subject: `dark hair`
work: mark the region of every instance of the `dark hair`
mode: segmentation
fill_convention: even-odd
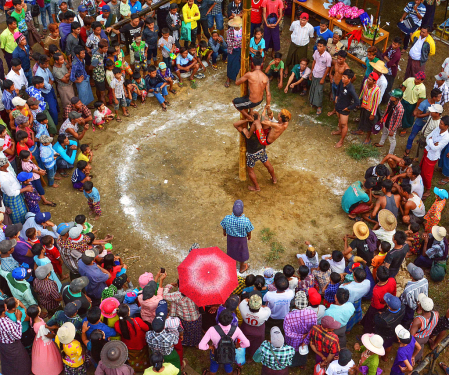
[[[59,60],[60,57],[63,56],[58,50],[59,49],[56,49],[55,54],[54,52],[53,57],[55,61]],[[57,47],[53,45],[51,45],[50,44],[49,49],[50,53],[52,53],[51,49],[53,48],[50,48],[52,46],[57,48]],[[57,51],[59,52],[56,52]]]
[[[10,25],[14,23],[15,22],[17,23],[16,19],[12,17],[7,17],[6,22],[7,25]]]
[[[430,94],[431,98],[435,98],[441,94],[442,94],[442,91],[437,88],[435,88],[431,90]]]
[[[282,53],[278,52],[277,51],[274,55],[275,60],[277,58],[282,59]]]
[[[199,43],[199,47],[202,48],[207,48],[208,45],[206,41],[205,40],[201,40]]]
[[[420,230],[420,226],[419,224],[415,222],[411,222],[410,227],[410,228],[413,232],[414,233],[418,232]]]
[[[32,254],[36,256],[40,255],[43,249],[43,245],[40,243],[35,243],[31,248],[31,250]]]
[[[309,268],[306,266],[305,265],[301,265],[298,270],[298,273],[300,277],[300,280],[303,280],[308,276],[309,272]]]
[[[4,301],[4,302],[6,305],[7,310],[10,310],[15,308],[16,306],[16,302],[14,297],[10,297],[5,300]]]
[[[265,279],[264,277],[260,275],[256,275],[254,282],[254,284],[255,290],[262,291],[262,290],[265,285]]]
[[[33,322],[36,317],[37,317],[39,313],[39,309],[38,305],[34,305],[36,304],[30,306],[26,309],[26,313],[29,318],[30,316],[30,325],[33,326]]]
[[[94,104],[94,107],[97,109],[101,107],[101,105],[105,104],[104,103],[100,101],[96,101]]]
[[[78,161],[78,162],[76,166],[78,169],[83,170],[88,164],[85,160],[82,160]]]
[[[446,115],[442,117],[441,120],[443,122],[445,126],[449,126],[449,116],[447,115]]]
[[[398,36],[394,38],[393,41],[393,42],[398,44],[402,44],[402,38]]]
[[[163,365],[163,360],[164,362],[163,355],[159,352],[155,352],[151,355],[150,360],[150,362],[154,369],[154,370],[159,372],[161,369]]]
[[[336,298],[337,300],[341,305],[349,301],[349,292],[347,289],[343,288],[339,288],[336,293]]]
[[[71,23],[71,31],[75,30],[79,28],[81,28],[81,26],[79,22],[75,22]]]
[[[401,184],[401,189],[405,192],[409,194],[411,193],[411,185],[409,184],[403,184],[402,186]]]
[[[421,173],[421,169],[419,165],[417,164],[411,166],[412,170],[412,174],[416,176],[420,175]]]
[[[154,72],[158,69],[153,65],[150,65],[148,68],[148,72]]]
[[[399,245],[403,245],[406,241],[407,237],[404,231],[398,231],[394,234],[393,239],[397,241],[395,242]]]
[[[329,21],[326,19],[322,18],[320,21],[320,24],[329,25]]]
[[[196,49],[196,45],[194,43],[190,43],[187,48],[188,50],[192,49]]]
[[[74,12],[70,10],[69,10],[65,12],[64,15],[64,19],[68,20],[68,19],[72,18],[76,18],[74,17],[76,16]]]
[[[82,144],[81,146],[80,144],[80,149],[82,152],[86,151],[89,146],[88,144]],[[101,102],[100,102],[100,103],[104,104]]]
[[[283,273],[288,279],[288,277],[292,277],[294,275],[295,271],[294,267],[290,265],[285,265],[283,269]]]
[[[84,224],[86,220],[86,216],[82,214],[76,216],[74,221],[76,221],[74,222],[81,225]]]
[[[88,15],[84,18],[83,23],[84,21],[84,26],[91,26],[94,21],[95,23],[95,19],[91,16]]]
[[[20,141],[25,139],[28,138],[28,134],[27,132],[22,130],[18,130],[16,133],[16,138],[17,142],[21,142]]]
[[[412,339],[411,335],[410,337],[403,339],[399,339],[400,342],[404,344],[409,344],[411,341],[411,337]]]
[[[78,45],[74,47],[74,51],[73,51],[75,55],[80,55],[80,53],[85,49],[82,46]]]
[[[164,34],[169,34],[170,32],[168,28],[162,28],[161,33]]]
[[[46,246],[50,245],[53,239],[54,238],[50,235],[46,235],[46,236],[41,237],[40,242],[45,246]]]
[[[145,19],[145,23],[148,24],[155,23],[155,19],[152,17],[148,17]]]
[[[103,334],[104,332],[100,329],[97,329],[93,330],[90,336],[91,346],[91,353],[92,357],[95,361],[98,364],[101,359],[100,354],[103,348],[103,346],[109,341],[105,338],[103,338]]]
[[[275,286],[278,291],[284,291],[288,289],[289,287],[289,283],[286,277],[284,276],[280,277],[278,277],[274,282]]]
[[[348,57],[347,56],[347,52],[344,50],[340,50],[337,54],[337,56],[344,58]]]
[[[422,25],[421,28],[422,31],[424,29],[429,31],[430,27],[429,25]]]
[[[83,183],[83,188],[85,191],[89,191],[93,189],[93,183],[91,181],[87,181]]]
[[[252,274],[248,275],[247,275],[245,279],[245,283],[246,287],[248,287],[253,286],[255,282],[256,276]]]
[[[129,316],[130,312],[129,307],[128,305],[121,303],[123,304],[120,304],[117,311],[117,315],[119,316],[119,325],[121,332],[121,336],[126,339],[129,340],[131,337],[127,323],[129,322],[135,333],[136,334],[137,332],[134,323],[133,319]]]
[[[103,268],[108,271],[113,269],[114,265],[115,267],[114,258],[114,254],[110,253],[109,253],[105,255],[103,259],[104,263]]]
[[[12,0],[12,4],[15,6],[16,5],[21,5],[21,0]]]
[[[31,154],[31,152],[27,150],[24,150],[20,151],[19,155],[20,159],[22,159],[23,160],[28,158]]]
[[[366,271],[362,268],[358,267],[353,271],[354,277],[354,279],[360,282],[364,281],[366,278]]]
[[[387,281],[389,278],[389,269],[384,266],[379,266],[377,270],[377,278],[382,282]]]
[[[8,79],[5,79],[3,82],[3,89],[9,90],[14,84],[14,82]]]
[[[91,232],[89,232],[84,235],[86,236],[89,238],[89,242],[88,245],[92,244],[95,239],[95,235]]]
[[[11,66],[16,67],[22,64],[21,60],[18,58],[14,58],[12,59],[11,60]]]
[[[261,66],[263,63],[263,59],[260,53],[259,52],[255,54],[255,55],[252,59],[252,63],[256,66]]]
[[[113,73],[114,75],[119,74],[121,74],[121,69],[117,67],[114,67],[113,69]]]
[[[391,248],[391,244],[390,243],[386,241],[382,241],[380,246],[381,246],[382,251],[383,253],[387,253],[389,252]]]
[[[88,310],[86,315],[87,321],[91,324],[96,324],[101,318],[101,309],[97,306],[93,306]]]
[[[109,46],[108,41],[105,39],[101,39],[99,43],[98,44],[98,48],[110,47]]]
[[[3,125],[0,125],[0,134],[4,132],[6,129],[7,128]]]
[[[28,228],[25,232],[25,233],[28,239],[29,238],[30,238],[36,234],[37,232],[36,228],[32,227]]]
[[[47,117],[45,113],[41,112],[40,112],[36,115],[36,119],[37,121],[42,123],[43,121],[47,120]]]
[[[343,254],[342,252],[338,250],[334,250],[332,253],[332,260],[335,262],[340,262],[343,258]]]
[[[112,55],[117,52],[116,51],[115,47],[110,46],[107,51],[108,56],[109,55]],[[113,64],[114,66],[114,62],[109,59],[107,60],[106,61],[106,65],[108,65],[107,62],[110,61],[112,66]]]
[[[124,84],[126,86],[130,85],[131,83],[132,85],[132,81],[129,79],[125,79]]]
[[[232,311],[228,309],[224,309],[220,314],[218,318],[218,321],[221,325],[226,326],[230,325],[232,323],[234,315],[233,315]]]
[[[99,27],[100,27],[101,29],[102,25],[99,21],[94,21],[91,25],[92,30],[93,30]]]
[[[181,47],[179,53],[181,54],[187,51],[187,48],[185,47]]]
[[[326,40],[322,39],[319,39],[317,43],[318,44],[326,46],[327,44]]]
[[[135,80],[140,79],[138,78],[142,78],[141,77],[140,73],[136,71],[136,72],[133,73],[132,78]]]
[[[330,280],[335,284],[339,283],[341,280],[341,275],[336,272],[332,272],[330,276]]]
[[[393,185],[393,181],[389,179],[382,181],[381,186],[381,187],[385,189],[387,193],[392,191]]]
[[[326,260],[321,260],[319,264],[319,269],[323,272],[327,272],[330,268],[330,263]]]
[[[64,134],[59,134],[57,139],[58,143],[62,144],[68,137]]]

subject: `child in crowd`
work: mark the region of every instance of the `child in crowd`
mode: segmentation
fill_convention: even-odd
[[[141,103],[145,103],[146,98],[147,94],[145,81],[142,78],[140,73],[138,72],[134,72],[132,78],[133,78],[131,82],[135,87],[136,89],[132,91],[132,98],[135,102],[137,100],[140,95],[141,98]]]
[[[373,278],[376,282],[377,273],[377,269],[384,263],[385,258],[390,250],[391,249],[391,245],[390,243],[386,241],[382,241],[380,246],[380,250],[378,254],[379,255],[374,256],[373,260],[371,261],[371,265],[373,268],[372,272]]]
[[[132,106],[133,108],[137,108],[137,104],[134,101],[134,97],[135,99],[136,101],[138,96],[142,95],[142,94],[138,88],[137,85],[133,84],[131,80],[129,79],[125,79],[124,83],[125,95],[127,103],[128,106]]]
[[[305,96],[310,82],[311,69],[308,68],[309,60],[308,58],[304,58],[300,60],[300,64],[297,64],[292,68],[291,73],[284,91],[287,94],[289,89],[292,89],[292,92],[300,92],[300,96]]]
[[[165,62],[166,66],[171,68],[173,64],[170,54],[174,54],[176,49],[174,37],[170,35],[170,32],[168,28],[163,28],[162,31],[162,36],[158,41],[158,47],[161,51],[163,62]]]
[[[65,372],[71,374],[86,374],[87,370],[82,344],[77,340],[75,339],[76,329],[74,325],[69,321],[63,324],[58,330],[55,338],[55,342],[61,352]]]
[[[28,228],[25,232],[25,234],[27,238],[27,242],[31,245],[33,245],[37,243],[40,243],[38,236],[41,236],[41,232],[36,230],[36,228],[32,227],[30,228]]]
[[[430,209],[429,209],[424,217],[424,227],[425,233],[431,233],[433,226],[437,226],[441,219],[442,212],[445,206],[446,202],[448,198],[448,193],[446,190],[435,187],[434,186],[435,200]]]
[[[331,271],[340,274],[344,272],[345,266],[345,261],[344,256],[342,252],[338,250],[334,250],[331,255],[326,255],[322,256],[322,259],[324,259],[328,261],[330,265],[331,269]]]
[[[246,293],[248,294],[254,290],[254,285],[256,278],[256,276],[252,274],[245,276],[245,287],[242,292],[242,294]]]
[[[203,65],[202,61],[197,53],[197,49],[194,43],[192,43],[188,46],[187,51],[188,49],[188,54],[193,57],[193,61],[198,63],[199,68],[198,71],[203,70],[205,70],[205,66]],[[205,77],[206,76],[202,73],[197,73],[195,77],[200,79]]]
[[[23,150],[29,151],[27,144],[29,138],[28,137],[28,133],[25,131],[21,130],[17,130],[16,133],[16,138],[17,142],[16,147],[17,154],[21,154],[19,153]]]
[[[362,81],[361,88],[362,91],[363,87],[365,81],[373,70],[374,68],[370,65],[370,61],[374,63],[380,60],[377,56],[378,49],[374,46],[372,46],[368,48],[367,52],[367,56],[364,61],[366,68],[364,77]]]
[[[39,102],[36,98],[32,97],[31,97],[27,100],[27,104],[30,110],[33,115],[34,119],[36,119],[38,113],[42,113],[42,109],[39,106]],[[48,128],[48,119],[46,116],[47,120],[47,130]]]
[[[83,191],[84,195],[87,199],[88,206],[91,211],[91,213],[95,215],[95,220],[98,220],[102,214],[100,202],[100,195],[97,189],[92,185],[94,184],[90,181],[86,181],[83,185]]]
[[[131,8],[128,1],[126,0],[121,0],[120,5],[119,11],[121,16],[125,19],[130,18],[131,12]]]
[[[198,45],[197,50],[196,48],[197,60],[204,69],[206,69],[206,68],[203,63],[203,61],[205,61],[209,64],[210,64],[210,60],[213,52],[211,48],[208,47],[208,43],[204,40],[201,40]]]
[[[319,26],[314,27],[314,31],[316,36],[316,40],[325,39],[327,45],[327,43],[328,39],[333,38],[334,33],[328,29],[329,23],[330,22],[326,19],[321,19],[320,24]],[[316,43],[313,49],[315,51],[317,48]]]
[[[42,200],[40,196],[33,185],[30,183],[33,178],[33,173],[25,172],[20,172],[17,176],[17,180],[22,183],[22,188],[29,186],[33,189],[30,191],[24,191],[23,194],[25,201],[26,205],[28,208],[28,212],[31,212],[35,214],[40,213],[39,201]]]
[[[263,38],[263,32],[261,28],[257,27],[254,31],[254,35],[250,40],[250,53],[251,59],[258,53],[262,56],[262,60],[264,58],[265,42]],[[252,69],[254,69],[254,65],[252,63]]]
[[[319,39],[317,43],[317,48],[313,55],[314,60],[312,66],[312,81],[309,94],[309,101],[312,107],[316,107],[317,109],[316,114],[319,115],[322,113],[322,105],[324,93],[324,88],[325,80],[328,75],[331,68],[332,63],[332,59],[330,55],[326,50],[327,41],[323,39]]]
[[[199,68],[199,64],[196,61],[193,56],[189,54],[188,50],[184,47],[182,47],[179,54],[176,59],[176,67],[180,74],[179,76],[180,84],[182,83],[182,79],[181,74],[191,72],[189,79],[194,82],[194,77],[199,78],[200,76],[196,74]]]
[[[84,215],[81,214],[76,216],[74,221],[78,224],[83,226],[83,229],[82,234],[92,233],[94,234],[98,231],[93,231],[93,225],[88,222],[87,223],[87,219],[85,215]]]
[[[62,274],[62,267],[63,263],[58,248],[54,245],[55,239],[50,235],[46,235],[41,238],[41,242],[44,246],[45,252],[46,257],[51,261],[54,270],[61,280],[66,280],[69,276],[69,274]]]
[[[385,92],[388,93],[390,92],[393,86],[394,81],[397,75],[398,71],[399,62],[401,58],[401,48],[402,40],[399,36],[394,38],[391,46],[387,48],[387,49],[382,55],[382,57],[385,62],[386,67],[388,68],[388,73],[384,75],[387,80],[388,84]],[[384,95],[384,100],[387,100],[388,95]]]
[[[35,263],[34,268],[35,271],[37,267],[45,265],[49,263],[51,263],[51,261],[45,254],[46,250],[42,243],[36,243],[31,247],[31,251],[34,256],[33,258]],[[61,291],[62,285],[54,270],[55,269],[52,269],[50,275],[50,279],[54,281],[57,285],[58,286],[58,290]],[[61,299],[62,301],[62,296]]]
[[[147,17],[145,20],[145,26],[142,35],[142,40],[146,43],[147,47],[147,52],[146,56],[147,62],[148,67],[151,63],[151,59],[153,60],[153,64],[156,65],[157,63],[157,53],[158,33],[158,29],[155,25],[155,19],[151,17]],[[139,72],[134,72],[137,73]]]
[[[157,69],[154,65],[150,65],[148,71],[148,73],[145,79],[147,90],[149,93],[153,93],[156,98],[161,106],[163,111],[167,111],[167,106],[170,106],[170,104],[165,98],[168,94],[167,87],[168,83],[164,79],[157,75]]]
[[[335,303],[335,296],[340,285],[341,279],[341,278],[340,274],[336,272],[332,272],[330,275],[330,280],[329,282],[324,289],[324,305],[327,309],[331,304]]]
[[[136,33],[133,38],[135,39],[131,45],[131,52],[130,54],[131,62],[134,62],[134,71],[139,72],[142,68],[146,70],[146,63],[147,59],[146,59],[148,47],[144,41],[142,41],[142,37],[140,33]]]
[[[112,105],[114,101],[113,97],[112,88],[110,87],[111,83],[114,78],[114,75],[113,70],[115,66],[113,61],[110,59],[106,59],[105,66],[106,79],[108,90],[108,105]],[[114,49],[114,53],[116,53],[115,51]]]
[[[48,120],[46,114],[42,112],[39,113],[38,112],[34,118],[33,130],[35,131],[35,140],[38,140],[42,135],[46,135],[49,136],[48,127]]]
[[[266,75],[269,77],[270,81],[274,78],[276,78],[278,83],[278,89],[282,89],[283,85],[283,81],[284,63],[282,60],[282,55],[280,52],[276,52],[274,56],[274,59],[270,62],[265,71]]]
[[[289,282],[289,289],[293,290],[294,291],[298,285],[298,279],[295,275],[294,277],[295,271],[294,267],[290,265],[286,265],[283,269],[283,273],[288,280]]]
[[[99,129],[104,129],[103,124],[108,123],[112,120],[113,120],[115,116],[113,115],[111,110],[107,107],[106,107],[104,103],[100,101],[98,101],[93,104],[96,109],[94,113],[93,124],[99,127]]]
[[[182,24],[182,18],[178,12],[178,4],[174,3],[171,3],[169,13],[166,18],[167,26],[172,35],[174,39],[174,42],[177,48],[180,48],[180,35]]]
[[[420,224],[416,223],[417,222],[413,222],[408,226],[408,230],[406,231],[405,232],[407,236],[407,240],[406,242],[409,246],[409,250],[406,256],[407,257],[409,257],[413,255],[419,255],[420,253],[420,249],[421,245],[420,240],[420,234],[419,232],[420,228]]]
[[[76,163],[79,161],[83,160],[89,163],[92,163],[93,156],[93,152],[90,148],[88,144],[84,144],[80,145],[80,152],[77,157],[76,159]]]
[[[54,179],[58,180],[62,177],[55,177],[56,171],[56,158],[60,155],[55,152],[52,146],[53,137],[50,137],[43,134],[40,138],[41,147],[40,145],[40,155],[41,159],[45,166],[46,171],[48,180],[48,186],[56,188],[60,186],[54,183]]]
[[[115,53],[113,54],[115,58],[115,62],[120,62],[120,67],[126,74],[130,75],[134,74],[130,66],[126,60],[125,59],[125,54],[117,40],[115,40],[111,42],[111,46],[115,48]],[[108,55],[109,53],[109,48],[108,50]]]
[[[92,180],[90,176],[89,176],[91,169],[92,168],[90,164],[83,160],[79,160],[76,165],[77,167],[73,172],[71,179],[74,190],[75,189],[80,190],[78,191],[83,191],[83,186],[84,182]]]
[[[299,279],[297,289],[296,287],[295,293],[299,291],[302,291],[307,292],[309,288],[312,288],[314,283],[314,276],[311,274],[309,274],[309,269],[306,265],[301,265],[298,270]]]
[[[211,36],[209,40],[209,45],[212,50],[212,68],[215,70],[219,69],[218,68],[217,63],[217,59],[219,55],[222,55],[222,59],[225,63],[227,59],[227,45],[224,39],[221,35],[219,35],[218,31],[214,30],[211,34]]]
[[[119,108],[122,107],[123,114],[125,117],[129,117],[129,113],[127,109],[127,105],[124,87],[124,83],[121,69],[116,67],[113,70],[114,78],[111,82],[110,86],[112,90],[115,105],[114,106],[115,113],[116,117],[116,121],[120,122],[122,121],[118,113]]]
[[[326,260],[321,260],[319,264],[319,266],[317,270],[312,271],[312,275],[313,275],[319,287],[319,293],[322,294],[324,293],[324,290],[327,284],[329,283],[331,271],[329,262]]]

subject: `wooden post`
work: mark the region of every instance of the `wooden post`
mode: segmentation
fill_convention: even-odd
[[[251,0],[243,0],[243,12],[242,37],[241,60],[240,77],[250,70],[249,59],[250,32],[251,28]],[[239,179],[242,181],[246,181],[246,137],[242,134],[240,134],[239,159]],[[241,85],[241,96],[245,96],[248,95],[248,82],[246,82]],[[245,119],[243,115],[241,115],[241,119]]]

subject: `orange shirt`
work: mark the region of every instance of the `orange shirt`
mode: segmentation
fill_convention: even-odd
[[[387,254],[388,253],[382,254],[384,253],[379,253],[378,255],[374,257],[371,263],[371,264],[373,268],[373,272],[372,272],[374,280],[376,281],[377,272],[377,268],[382,265],[384,261]]]

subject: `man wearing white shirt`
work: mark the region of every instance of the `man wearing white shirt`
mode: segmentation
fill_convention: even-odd
[[[307,13],[303,13],[300,15],[300,19],[293,22],[290,27],[290,31],[292,31],[291,38],[291,43],[288,51],[287,58],[285,64],[284,75],[286,76],[291,69],[298,63],[299,65],[302,58],[307,58],[308,49],[308,45],[311,39],[314,35],[314,28],[309,22],[308,24],[309,16]]]
[[[436,81],[433,88],[435,89],[439,89],[441,91],[442,95],[441,99],[437,104],[444,106],[445,103],[449,102],[449,91],[448,74],[445,72],[441,72],[434,77]]]
[[[23,197],[21,193],[26,192],[32,192],[33,188],[31,184],[23,188],[15,176],[10,172],[8,170],[9,163],[7,159],[1,158],[0,161],[0,184],[3,195],[3,201],[6,207],[9,207],[12,211],[10,217],[13,223],[23,223],[27,210]]]
[[[11,60],[11,71],[7,74],[5,78],[11,80],[14,84],[14,85],[17,90],[21,90],[22,88],[27,89],[28,87],[28,82],[26,77],[22,68],[20,59],[15,58]]]
[[[348,375],[350,370],[355,367],[355,363],[352,359],[352,354],[350,350],[343,348],[339,353],[339,359],[332,361],[329,365],[326,370],[326,375]],[[356,374],[356,371],[351,372]]]
[[[428,26],[422,26],[419,35],[413,35],[411,39],[411,44],[412,46],[409,52],[409,56],[406,70],[405,75],[405,80],[411,77],[415,77],[416,73],[420,71],[425,71],[425,65],[429,57],[430,53],[430,44],[427,40],[427,38],[432,39],[429,33]]]
[[[441,119],[439,127],[433,130],[432,133],[427,136],[426,141],[427,145],[425,148],[423,157],[420,164],[421,168],[421,174],[425,190],[422,198],[423,202],[430,194],[431,184],[435,166],[440,158],[441,152],[449,142],[449,134],[448,130],[449,126],[449,116],[446,115]]]
[[[267,292],[263,298],[263,300],[270,309],[271,311],[271,316],[267,321],[265,331],[270,331],[271,327],[279,326],[283,332],[283,321],[285,317],[290,311],[290,304],[291,300],[296,296],[293,290],[289,289],[289,283],[286,277],[281,276],[274,281],[277,291],[271,291]]]

